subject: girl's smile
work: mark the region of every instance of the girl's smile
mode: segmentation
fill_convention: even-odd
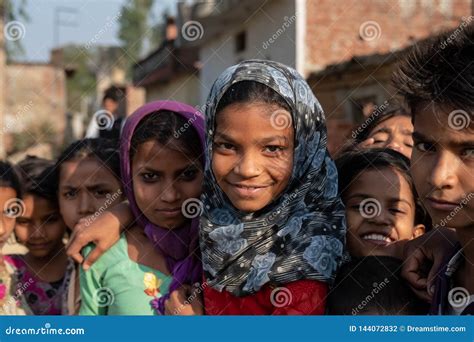
[[[219,112],[216,119],[216,134],[213,144],[212,168],[218,184],[222,190],[237,209],[246,212],[254,212],[263,208],[277,198],[283,192],[289,181],[293,165],[294,134],[292,126],[282,128],[272,125],[271,115],[276,111],[283,111],[279,106],[259,102],[251,103],[237,103],[229,105]]]

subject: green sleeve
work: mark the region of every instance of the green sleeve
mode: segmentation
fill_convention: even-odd
[[[101,283],[101,276],[100,267],[97,262],[91,266],[88,271],[84,271],[82,267],[80,267],[80,282],[81,304],[79,315],[107,315],[107,307],[99,306],[100,289],[102,288]],[[88,255],[92,250],[93,248],[92,246],[88,246],[83,249],[82,253],[84,257]]]

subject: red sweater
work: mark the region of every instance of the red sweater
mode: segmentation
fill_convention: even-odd
[[[325,302],[328,290],[328,287],[326,283],[310,280],[300,280],[285,285],[283,289],[277,290],[272,294],[276,286],[265,285],[255,294],[242,297],[237,297],[226,291],[220,292],[208,286],[204,290],[204,306],[207,315],[320,315],[325,313]]]

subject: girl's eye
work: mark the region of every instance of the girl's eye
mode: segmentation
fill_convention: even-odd
[[[474,158],[474,148],[468,148],[463,151],[464,156],[468,158]]]
[[[22,218],[17,218],[16,220],[16,224],[24,226],[29,224],[29,220]]]
[[[285,150],[284,149],[282,146],[274,145],[268,145],[270,146],[266,146],[265,149],[266,152],[275,153]]]
[[[234,146],[232,144],[223,142],[224,143],[215,143],[215,144],[218,149],[229,150],[233,150],[234,148]]]
[[[77,191],[73,190],[69,191],[68,191],[63,194],[63,195],[66,199],[70,199],[74,198],[77,194]]]
[[[143,173],[142,176],[143,180],[146,181],[150,182],[151,181],[156,181],[158,177],[159,176],[155,173],[147,172],[149,173]]]
[[[397,214],[404,214],[405,212],[405,211],[399,208],[393,208],[389,209],[390,211],[391,212]]]
[[[420,142],[415,145],[416,149],[417,149],[422,152],[429,152],[427,151],[433,152],[435,149],[433,144],[422,142]]]
[[[195,179],[198,173],[198,170],[196,169],[187,169],[189,170],[185,170],[181,175],[181,178],[186,181],[190,181]]]
[[[102,197],[107,196],[105,195],[112,193],[108,190],[98,190],[93,194],[97,197]]]

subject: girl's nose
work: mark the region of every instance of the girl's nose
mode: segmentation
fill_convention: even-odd
[[[180,193],[176,188],[174,182],[169,182],[164,188],[162,192],[161,190],[160,200],[167,203],[173,203],[179,200],[180,198]]]
[[[245,153],[241,158],[234,167],[234,173],[235,173],[244,178],[250,178],[258,176],[261,172],[257,163],[257,158],[251,154],[249,153]]]
[[[85,192],[82,192],[79,196],[79,205],[78,210],[79,208],[79,214],[82,216],[90,215],[94,213],[95,212],[95,208],[93,204],[93,201],[90,194]]]

